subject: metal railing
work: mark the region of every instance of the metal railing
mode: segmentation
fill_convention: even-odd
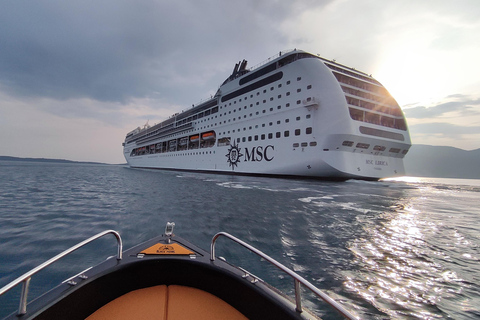
[[[20,299],[20,303],[18,311],[18,315],[22,315],[26,313],[27,302],[27,298],[30,281],[32,276],[54,262],[89,243],[107,234],[112,234],[116,237],[117,241],[117,260],[122,260],[122,240],[119,233],[113,230],[107,230],[91,237],[66,250],[52,258],[28,272],[8,284],[0,289],[0,296],[2,295],[19,284],[23,282],[22,290]]]
[[[305,279],[293,271],[256,248],[237,238],[225,232],[219,232],[212,238],[211,247],[211,253],[210,260],[215,261],[215,242],[220,236],[224,236],[246,248],[272,264],[289,275],[294,279],[295,289],[296,310],[301,313],[302,312],[300,284],[302,284],[316,295],[335,309],[348,319],[358,319],[347,310],[345,308]]]

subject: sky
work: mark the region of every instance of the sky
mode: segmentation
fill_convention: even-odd
[[[158,123],[214,94],[239,60],[247,59],[251,68],[281,51],[295,48],[307,51],[371,74],[387,88],[404,111],[413,143],[455,147],[467,150],[480,149],[480,2],[476,0],[321,0],[286,1],[282,0],[179,0],[173,1],[131,0],[34,1],[2,0],[0,14],[0,155],[21,157],[50,158],[111,163],[124,163],[122,146],[126,133],[139,126]]]

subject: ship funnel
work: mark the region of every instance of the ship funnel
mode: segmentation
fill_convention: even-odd
[[[243,71],[246,70],[247,62],[248,61],[244,59],[241,63],[239,71]]]
[[[239,63],[236,63],[234,69],[232,73],[232,75],[236,73],[238,70],[240,61]]]

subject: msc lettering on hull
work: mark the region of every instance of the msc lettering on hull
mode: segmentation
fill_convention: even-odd
[[[259,162],[264,160],[268,162],[274,159],[273,153],[274,149],[274,145],[267,145],[266,147],[260,146],[253,147],[249,149],[244,147],[244,153],[241,152],[241,148],[235,142],[230,148],[226,156],[230,167],[234,170],[237,165],[242,161],[242,156],[244,162]]]
[[[268,151],[269,149],[274,150],[274,146],[273,145],[269,145],[264,148],[262,146],[252,147],[250,152],[246,147],[245,150],[245,154],[244,161],[260,161],[264,160],[268,161],[272,161],[274,157],[273,156],[269,156]]]

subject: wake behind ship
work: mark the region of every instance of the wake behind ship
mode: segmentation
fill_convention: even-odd
[[[375,180],[404,174],[403,160],[411,145],[406,120],[398,104],[384,87],[372,77],[364,73],[318,56],[298,50],[280,53],[256,69],[247,69],[245,60],[236,64],[232,73],[220,87],[214,97],[153,126],[140,127],[128,133],[123,144],[125,157],[130,167],[255,175],[292,176],[334,179],[360,179]]]

